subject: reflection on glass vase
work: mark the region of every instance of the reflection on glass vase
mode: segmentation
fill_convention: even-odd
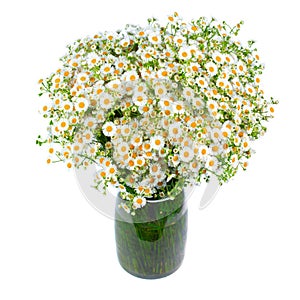
[[[172,200],[164,199],[150,201],[141,209],[136,209],[134,217],[117,206],[115,212],[115,233],[118,259],[121,265],[126,271],[135,276],[148,279],[154,279],[164,277],[169,275],[176,271],[180,266],[184,257],[187,232],[187,224],[188,218],[187,205],[184,190]],[[118,198],[117,204],[123,201]]]

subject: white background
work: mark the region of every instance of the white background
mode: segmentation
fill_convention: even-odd
[[[183,299],[187,296],[191,299],[228,299],[232,300],[263,299],[300,299],[300,247],[299,144],[299,45],[299,12],[296,8],[297,1],[235,1],[231,0],[199,1],[130,1],[89,1],[28,1],[6,1],[1,4],[0,21],[0,92],[1,154],[0,251],[0,299],[6,300],[15,299],[107,299]],[[41,100],[37,96],[38,91],[37,80],[58,68],[58,58],[65,53],[65,45],[79,37],[108,29],[116,29],[129,22],[143,24],[148,16],[157,16],[161,19],[176,10],[185,18],[204,16],[227,20],[232,24],[244,19],[245,24],[241,32],[241,39],[255,39],[266,67],[263,80],[266,93],[281,100],[276,113],[276,117],[269,125],[269,131],[256,145],[257,154],[252,158],[248,171],[239,173],[233,181],[223,187],[212,204],[202,212],[197,209],[204,186],[193,195],[190,204],[189,232],[185,260],[178,272],[164,279],[151,281],[134,278],[122,270],[118,263],[115,250],[113,221],[102,216],[88,204],[78,189],[73,173],[58,165],[47,166],[45,162],[46,150],[35,146],[35,137],[45,129],[37,112]]]

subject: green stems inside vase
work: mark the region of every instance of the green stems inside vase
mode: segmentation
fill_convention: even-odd
[[[128,215],[122,208],[116,208],[115,229],[117,252],[120,264],[126,271],[133,275],[138,277],[152,279],[164,277],[176,271],[182,263],[184,256],[187,232],[187,208],[183,191],[173,200],[168,200],[160,202],[155,202],[148,203],[144,208],[137,210],[135,216]]]

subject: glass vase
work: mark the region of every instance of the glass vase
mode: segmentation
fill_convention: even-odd
[[[135,215],[128,214],[124,209],[116,205],[115,214],[115,233],[117,253],[120,264],[127,272],[137,277],[148,279],[155,279],[167,276],[175,272],[181,265],[184,257],[187,234],[188,213],[184,190],[172,200],[167,198],[158,200],[148,201],[145,207],[135,210]],[[116,203],[121,203],[122,201],[119,197]]]

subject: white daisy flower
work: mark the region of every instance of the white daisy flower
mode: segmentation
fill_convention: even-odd
[[[217,86],[223,89],[228,89],[230,86],[230,84],[228,80],[222,78],[218,78],[217,82],[216,83]]]
[[[109,109],[113,106],[114,102],[114,98],[111,95],[107,93],[102,93],[99,101],[101,108],[105,109]]]
[[[230,157],[230,162],[233,168],[236,168],[238,166],[239,162],[237,154],[235,154]]]
[[[216,64],[212,62],[208,62],[210,63],[205,64],[205,67],[210,75],[213,76],[216,74],[217,74],[218,68]]]
[[[173,138],[179,138],[182,134],[182,130],[179,123],[174,123],[170,125],[168,130],[169,134],[170,137]]]
[[[84,125],[89,128],[92,129],[94,129],[97,125],[96,119],[93,117],[89,117],[84,120]]]
[[[221,55],[221,53],[217,51],[213,53],[212,57],[217,64],[222,64],[224,61],[224,57],[222,53]]]
[[[218,163],[219,165],[217,158],[213,156],[209,156],[206,161],[205,167],[209,170],[214,171],[218,168]]]
[[[186,39],[181,35],[177,35],[174,37],[174,41],[177,46],[181,46],[185,43]]]
[[[219,143],[214,143],[209,146],[212,154],[215,155],[219,154],[220,153],[222,149]]]
[[[156,45],[161,43],[161,36],[159,32],[152,32],[148,35],[148,39],[152,44]]]
[[[158,78],[161,79],[167,78],[169,74],[168,70],[164,68],[162,68],[158,70],[157,73]]]
[[[77,82],[81,84],[83,84],[87,82],[89,78],[88,74],[85,72],[81,72],[83,73],[79,73],[77,76]]]
[[[183,60],[188,60],[192,57],[189,47],[181,47],[178,53],[179,58]]]
[[[84,98],[78,98],[75,104],[75,107],[76,111],[80,112],[82,111],[86,111],[88,108],[88,101]]]
[[[94,137],[94,135],[91,130],[87,130],[82,133],[84,143],[91,143]]]
[[[248,151],[250,148],[250,143],[248,138],[243,138],[241,143],[241,147],[243,151]]]
[[[123,125],[121,128],[121,134],[126,137],[127,137],[131,134],[131,130],[132,131],[130,126],[128,125]]]
[[[244,63],[242,62],[238,62],[237,67],[237,72],[240,74],[244,74],[246,71],[246,67]]]
[[[208,100],[210,101],[207,101],[206,105],[208,109],[208,110],[213,111],[217,110],[218,108],[218,104],[217,102],[213,100]]]
[[[167,93],[167,87],[166,89],[165,85],[161,84],[157,84],[155,87],[155,95],[159,97],[162,97],[166,95]]]
[[[146,95],[147,94],[139,93],[135,93],[133,96],[132,100],[134,101],[132,102],[138,106],[143,106],[147,103],[147,99],[148,99]]]
[[[199,170],[201,165],[200,164],[198,161],[191,161],[189,165],[190,170],[194,173],[198,173]]]
[[[202,99],[198,97],[194,97],[196,98],[193,98],[193,106],[197,108],[197,109],[201,109],[204,105],[204,103]]]
[[[223,55],[224,61],[228,64],[230,64],[234,62],[234,57],[231,55],[226,53],[226,54]]]
[[[109,74],[113,73],[114,69],[111,64],[107,63],[106,63],[102,65],[100,69],[100,72],[103,74]]]
[[[174,112],[177,113],[184,113],[185,109],[183,101],[177,101],[173,103],[172,107]]]
[[[106,136],[110,136],[108,137],[114,136],[115,132],[116,134],[116,129],[117,129],[115,124],[114,123],[109,121],[110,122],[106,122],[102,127],[103,134]]]
[[[200,70],[200,65],[197,63],[191,63],[189,67],[190,67],[193,73],[198,73]]]
[[[268,105],[267,109],[268,115],[269,113],[272,117],[274,115],[275,111],[275,110],[274,106],[270,104],[271,105]]]
[[[130,42],[130,38],[127,36],[125,37],[119,42],[121,47],[123,47],[124,48],[129,46]]]
[[[193,159],[194,155],[194,154],[193,150],[189,147],[184,147],[180,152],[180,160],[184,162],[189,162]]]
[[[140,146],[143,142],[143,140],[142,136],[138,134],[134,134],[131,139],[131,143],[136,147]]]
[[[128,154],[129,150],[129,146],[128,143],[124,142],[123,142],[119,144],[118,143],[117,150],[116,148],[118,154],[121,156],[123,156],[127,154]]]
[[[151,149],[152,148],[156,150],[159,150],[163,148],[165,142],[163,137],[159,135],[156,135],[150,138]]]
[[[207,157],[209,153],[209,148],[205,145],[201,145],[199,148],[198,154],[198,158],[201,160],[205,160]]]
[[[246,93],[252,96],[254,96],[256,94],[255,90],[253,86],[249,84],[246,84],[245,89]]]
[[[121,81],[118,79],[114,79],[116,80],[113,80],[107,83],[106,86],[107,88],[115,91],[119,91],[122,87],[121,85]]]
[[[219,108],[226,111],[227,110],[229,109],[229,105],[225,102],[220,102],[219,104]]]
[[[145,158],[141,156],[137,156],[135,159],[135,165],[139,167],[143,167],[145,164]]]
[[[215,128],[213,128],[210,133],[211,137],[215,143],[216,142],[219,141],[221,138],[222,140],[222,134],[220,130],[221,129]]]
[[[135,198],[134,196],[133,202],[134,208],[140,208],[146,205],[146,198],[145,198],[141,196],[136,196]]]
[[[63,77],[61,75],[57,74],[55,75],[54,75],[52,79],[52,83],[58,87],[63,81]]]
[[[185,87],[182,92],[184,97],[189,100],[194,98],[194,91],[193,89],[189,87]]]
[[[129,82],[136,82],[139,78],[139,76],[137,72],[133,70],[132,71],[128,71],[123,74],[122,77],[123,80]]]
[[[201,77],[196,77],[195,81],[197,85],[203,88],[206,88],[208,85],[207,81],[204,77],[200,76]]]
[[[223,139],[227,139],[229,138],[231,134],[231,130],[225,126],[223,126],[221,130],[221,135]]]
[[[69,126],[69,123],[68,119],[63,118],[59,120],[57,124],[57,126],[60,131],[64,131],[68,130]]]
[[[172,164],[174,167],[178,166],[180,162],[179,155],[176,154],[172,156],[171,159]]]
[[[161,168],[159,164],[157,163],[155,163],[151,165],[150,166],[149,170],[151,175],[156,175],[160,174],[161,170]]]
[[[68,101],[63,101],[61,104],[62,107],[65,112],[71,112],[73,109],[73,103],[67,100]]]

